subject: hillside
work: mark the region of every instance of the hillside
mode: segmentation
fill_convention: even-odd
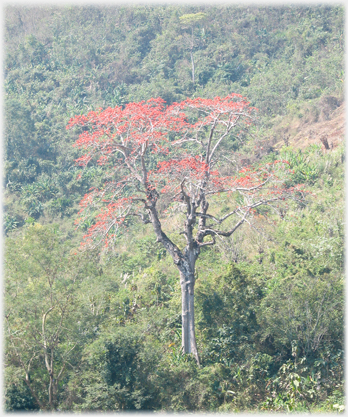
[[[303,149],[312,144],[322,144],[320,138],[326,135],[330,149],[334,148],[343,143],[345,131],[345,103],[339,105],[335,100],[333,106],[322,106],[322,111],[318,118],[318,110],[316,113],[307,109],[307,115],[303,118],[292,119],[290,123],[288,118],[283,118],[275,130],[276,136],[273,140],[275,147],[281,147],[285,145],[284,137],[288,142],[288,144],[297,149]],[[323,101],[330,99],[330,97],[325,97]],[[281,135],[284,139],[277,141]]]
[[[169,6],[103,7],[7,7],[5,15],[5,161],[4,184],[5,283],[5,407],[7,411],[52,410],[77,412],[96,411],[207,411],[344,412],[343,364],[344,268],[344,137],[345,127],[344,68],[344,9],[340,6],[239,7],[235,6]],[[83,152],[73,145],[84,128],[65,130],[70,118],[91,111],[161,97],[170,105],[188,98],[224,97],[233,92],[243,95],[257,108],[252,124],[240,132],[241,140],[232,131],[221,152],[231,163],[224,174],[241,175],[241,168],[266,166],[280,160],[287,162],[291,176],[284,185],[289,189],[303,183],[305,198],[288,200],[276,213],[261,205],[251,219],[229,237],[216,239],[216,244],[202,248],[195,270],[195,313],[197,345],[201,362],[199,367],[190,354],[182,355],[181,290],[179,276],[171,257],[156,239],[152,225],[130,220],[117,237],[115,249],[80,251],[80,243],[95,220],[88,220],[76,229],[80,200],[93,187],[100,188],[109,177],[104,166],[91,163],[83,169],[74,162]],[[183,251],[185,238],[179,230],[185,216],[178,206],[162,197],[159,201],[160,221],[167,235]],[[238,201],[238,196],[221,194],[209,199],[211,214],[221,219]],[[169,156],[153,156],[151,162],[154,171],[159,161],[168,161]]]

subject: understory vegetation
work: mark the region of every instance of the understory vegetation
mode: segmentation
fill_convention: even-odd
[[[200,6],[66,7],[7,7],[5,31],[4,257],[5,368],[4,375],[5,407],[6,411],[55,410],[78,412],[128,410],[177,411],[215,411],[344,412],[344,357],[343,334],[344,304],[344,175],[345,151],[342,143],[324,150],[320,141],[300,149],[283,138],[292,130],[280,131],[279,124],[325,122],[343,102],[344,10],[341,6],[275,7]],[[258,118],[239,142],[234,136],[226,145],[226,156],[236,172],[244,166],[286,160],[294,174],[288,186],[303,184],[308,193],[304,202],[289,201],[278,217],[264,207],[257,209],[250,225],[245,224],[229,237],[203,248],[197,266],[195,293],[196,335],[201,367],[192,356],[181,354],[181,291],[176,269],[150,227],[130,221],[126,230],[119,234],[115,250],[79,251],[79,244],[90,223],[74,227],[81,198],[92,187],[98,187],[106,180],[102,165],[81,169],[73,163],[79,155],[73,145],[78,136],[64,128],[72,116],[94,110],[162,96],[169,104],[187,98],[225,96],[232,92],[243,94],[258,110]],[[184,238],[175,228],[183,215],[170,201],[163,201],[160,211],[163,226],[174,243],[184,247]],[[217,218],[229,211],[233,196],[215,196],[211,206]]]

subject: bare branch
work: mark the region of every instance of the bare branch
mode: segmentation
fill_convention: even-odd
[[[209,155],[211,143],[213,136],[217,120],[218,120],[218,116],[214,121],[213,125],[212,125],[208,141],[206,153],[206,163],[209,164],[210,159]]]
[[[204,235],[211,235],[213,236],[214,234],[218,236],[228,237],[232,235],[245,221],[247,217],[250,212],[250,209],[244,213],[244,214],[242,218],[231,230],[227,231],[221,231],[213,229],[206,229],[203,231]]]
[[[183,194],[187,207],[188,214],[192,213],[191,212],[190,199],[186,192],[185,193],[184,186],[185,178],[184,178],[180,185],[181,191],[182,195]]]
[[[206,246],[211,246],[215,244],[216,243],[215,236],[213,235],[211,235],[212,239],[212,241],[205,242],[203,243],[199,243],[199,246],[200,248]]]
[[[238,116],[236,123],[230,125],[230,123],[232,115],[230,114],[229,120],[226,129],[225,133],[221,136],[215,145],[213,149],[209,158],[209,163],[210,163],[216,150],[223,139],[225,138],[232,128],[233,127],[235,126],[239,118]]]
[[[139,213],[128,213],[128,216],[135,216],[140,217],[141,220],[143,224],[147,224],[150,223],[150,220],[147,214]]]

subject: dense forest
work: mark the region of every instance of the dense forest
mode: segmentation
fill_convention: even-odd
[[[152,5],[103,7],[9,7],[5,8],[4,103],[5,110],[3,198],[4,268],[4,402],[6,411],[215,411],[344,412],[343,328],[344,310],[344,86],[344,8],[334,5],[265,7]],[[247,166],[259,167],[284,159],[292,173],[286,187],[304,186],[306,192],[304,200],[289,200],[276,214],[261,205],[247,222],[230,235],[202,248],[195,270],[195,313],[197,346],[200,362],[182,351],[181,291],[178,274],[168,252],[156,239],[152,225],[131,221],[118,233],[113,247],[82,250],[80,244],[94,220],[87,219],[76,227],[81,198],[93,187],[102,187],[108,175],[103,164],[89,164],[83,168],[75,162],[82,154],[74,145],[81,131],[65,128],[73,116],[160,97],[169,105],[186,99],[224,97],[232,93],[243,95],[257,111],[252,123],[238,135],[229,135],[222,153],[236,175]],[[164,199],[159,211],[165,232],[180,249],[186,245],[178,227],[184,216],[175,203]],[[210,206],[215,217],[225,216],[236,197],[222,194],[213,196]]]

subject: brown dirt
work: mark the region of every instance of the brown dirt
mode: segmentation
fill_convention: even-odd
[[[296,148],[302,149],[313,143],[322,145],[323,149],[325,148],[320,139],[326,137],[330,148],[334,148],[344,141],[345,127],[345,102],[331,112],[320,113],[317,121],[311,120],[305,122],[300,119],[291,122],[291,131],[283,129],[283,136],[288,136],[288,144]],[[284,146],[284,140],[282,140],[273,145],[276,148]]]

